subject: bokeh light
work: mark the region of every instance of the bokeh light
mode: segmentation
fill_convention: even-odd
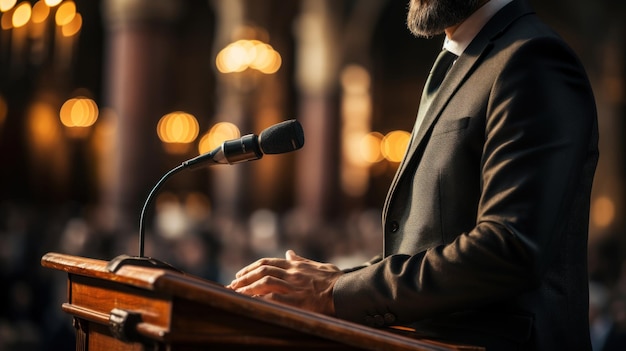
[[[99,112],[98,107],[94,100],[84,97],[78,97],[67,100],[62,106],[60,112],[60,119],[64,126],[71,127],[88,127],[94,124],[98,117]]]
[[[160,139],[165,143],[174,143],[187,144],[192,142],[197,138],[199,131],[199,125],[197,119],[192,115],[188,113],[180,111],[176,111],[165,115],[159,120],[157,127],[157,133]]]
[[[55,21],[58,26],[63,26],[68,24],[72,22],[77,13],[76,10],[76,4],[72,1],[64,1],[59,7],[56,12]]]
[[[280,54],[276,51],[270,45],[257,41],[253,41],[254,45],[254,58],[250,61],[249,66],[250,68],[255,69],[263,73],[267,74],[271,74],[276,72],[281,67],[282,61]]]
[[[54,146],[59,139],[61,134],[55,110],[50,104],[43,102],[37,102],[30,106],[28,116],[28,125],[33,145],[39,150],[43,150]]]
[[[271,74],[276,72],[281,67],[282,61],[280,54],[269,45],[258,40],[239,40],[228,45],[218,53],[216,60],[216,67],[222,73],[227,73],[242,72],[248,69],[253,69],[266,74]]]
[[[64,0],[44,0],[44,2],[47,6],[52,7],[56,6],[62,2]]]
[[[50,9],[44,2],[40,1],[39,1],[33,5],[32,12],[32,22],[35,23],[43,23],[48,17],[50,13]]]
[[[0,27],[4,30],[10,30],[12,27],[12,17],[14,11],[10,10],[9,12],[6,12],[2,14],[2,18],[0,20]]]
[[[387,134],[383,139],[381,145],[381,150],[384,156],[388,161],[396,163],[400,162],[403,158],[410,139],[410,133],[403,131],[399,130],[397,131],[393,131]]]
[[[360,141],[359,154],[362,160],[370,164],[376,163],[381,161],[384,159],[383,154],[381,150],[382,141],[384,136],[378,132],[372,132],[363,136]]]
[[[591,219],[594,225],[601,228],[605,228],[612,224],[615,218],[615,204],[611,198],[605,196],[601,196],[593,201],[591,212]]]
[[[12,24],[14,28],[19,28],[25,25],[30,21],[32,13],[32,8],[29,2],[21,2],[15,9],[13,13],[12,20]]]
[[[211,151],[220,146],[224,141],[231,140],[239,138],[241,134],[239,128],[235,125],[231,123],[227,122],[219,122],[212,127],[208,132],[203,135],[199,143],[198,148],[200,155]]]
[[[12,9],[13,9],[17,2],[17,0],[0,0],[0,11],[2,12],[6,12]]]
[[[75,35],[79,32],[82,27],[82,16],[78,13],[76,13],[76,14],[70,22],[66,24],[61,27],[61,32],[64,37],[70,37]]]

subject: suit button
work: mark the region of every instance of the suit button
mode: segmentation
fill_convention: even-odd
[[[398,222],[396,221],[392,221],[390,224],[390,229],[392,233],[394,233],[398,231],[400,226]]]
[[[394,314],[390,313],[386,313],[384,316],[384,320],[386,324],[391,324],[395,322],[396,320],[396,318]]]

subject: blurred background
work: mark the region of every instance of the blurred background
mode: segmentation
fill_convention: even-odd
[[[380,219],[385,193],[406,147],[424,81],[444,38],[416,39],[406,30],[406,1],[383,0],[0,0],[0,333],[0,350],[73,350],[74,334],[70,319],[59,307],[66,299],[65,274],[41,268],[40,257],[50,251],[109,260],[120,254],[136,255],[140,211],[146,196],[163,174],[188,159],[219,146],[225,140],[253,133],[290,118],[302,123],[306,140],[304,148],[294,153],[264,156],[262,160],[238,165],[220,165],[178,174],[167,181],[147,214],[146,255],[164,260],[187,272],[221,283],[229,283],[238,269],[261,256],[282,256],[288,247],[307,257],[347,267],[362,262],[382,250]],[[625,69],[626,3],[616,0],[530,0],[539,15],[567,40],[583,61],[594,87],[599,112],[601,155],[594,186],[589,240],[590,312],[594,350],[622,349],[626,346],[625,195]]]

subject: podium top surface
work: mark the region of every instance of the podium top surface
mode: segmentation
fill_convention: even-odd
[[[101,280],[153,292],[163,296],[183,299],[226,310],[233,314],[250,317],[285,328],[307,332],[307,333],[365,349],[406,350],[482,350],[476,347],[455,345],[410,337],[391,329],[377,329],[305,310],[287,305],[250,297],[237,293],[218,284],[195,276],[166,269],[126,265],[113,273],[107,270],[107,261],[58,253],[46,253],[41,260],[42,266],[75,275]]]

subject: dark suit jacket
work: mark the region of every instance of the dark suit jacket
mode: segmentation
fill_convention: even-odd
[[[586,253],[590,192],[598,156],[596,108],[591,88],[583,68],[571,49],[537,17],[524,0],[515,0],[497,13],[480,32],[449,72],[437,96],[425,116],[392,183],[383,211],[384,255],[381,261],[344,274],[337,282],[333,291],[336,313],[339,318],[380,326],[395,324],[413,325],[423,335],[489,346],[507,345],[506,349],[589,350],[587,266]]]

